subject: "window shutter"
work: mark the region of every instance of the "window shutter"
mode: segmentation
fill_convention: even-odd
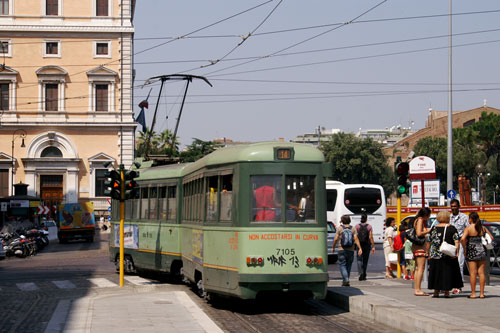
[[[96,0],[97,4],[96,13],[97,16],[108,16],[108,0]]]
[[[96,111],[108,111],[108,85],[104,84],[98,84],[100,85],[96,85],[95,93],[96,99],[96,104],[95,102],[96,107]]]
[[[45,99],[45,111],[58,111],[58,84],[46,84],[46,88],[45,90],[46,94]]]
[[[3,83],[1,84],[0,85],[0,110],[8,110],[9,108],[9,84],[7,83]]]
[[[46,0],[46,15],[58,15],[58,0]]]

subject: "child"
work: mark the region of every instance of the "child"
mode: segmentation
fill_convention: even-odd
[[[412,244],[407,238],[404,244],[404,254],[406,261],[406,271],[403,273],[405,274],[404,279],[407,280],[413,280],[414,278],[415,265],[415,261],[413,257]],[[408,276],[408,271],[410,274],[410,276]]]

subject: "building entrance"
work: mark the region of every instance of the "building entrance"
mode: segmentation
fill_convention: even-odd
[[[46,206],[50,206],[52,211],[53,205],[59,205],[63,200],[63,175],[40,175],[40,196]]]

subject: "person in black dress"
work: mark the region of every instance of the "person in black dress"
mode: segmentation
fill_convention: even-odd
[[[437,216],[438,224],[433,227],[430,233],[430,240],[431,244],[430,249],[429,275],[428,282],[428,289],[434,289],[433,297],[439,297],[439,292],[444,290],[444,297],[450,297],[450,290],[463,287],[463,283],[460,272],[460,268],[458,260],[459,242],[458,230],[453,226],[449,224],[450,218],[450,213],[442,210]],[[451,257],[440,252],[439,249],[443,241],[456,246],[456,255]]]

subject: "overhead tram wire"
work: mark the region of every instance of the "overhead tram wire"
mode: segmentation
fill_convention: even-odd
[[[331,60],[316,62],[298,64],[258,69],[236,72],[219,74],[211,76],[210,78],[223,76],[253,73],[275,70],[294,68],[327,64],[332,63],[365,59],[368,59],[381,57],[399,55],[422,52],[438,50],[443,49],[447,49],[450,47],[446,46],[447,47],[438,47],[405,51],[386,53],[382,54],[365,56],[346,58]],[[500,42],[500,40],[493,40],[489,41],[461,44],[456,44],[452,47],[463,47],[468,46],[485,44],[494,43]]]
[[[227,67],[211,72],[204,74],[206,76],[233,68],[245,65],[266,58],[271,57],[275,55],[283,52],[297,46],[329,33],[347,25],[350,24],[361,17],[374,10],[389,0],[384,0],[362,13],[349,21],[323,32],[296,43],[289,46],[280,50],[274,52],[266,56],[256,59],[248,61],[242,63]]]
[[[276,5],[268,14],[250,33],[245,36],[242,37],[242,41],[241,41],[228,52],[225,55],[218,59],[210,61],[211,62],[207,65],[201,66],[200,68],[209,67],[207,66],[212,66],[223,60],[237,49],[249,38],[264,24],[280,5],[283,1],[284,0],[280,0]],[[189,72],[192,70],[189,70],[185,72]]]
[[[409,42],[420,41],[443,38],[447,38],[450,36],[448,35],[439,35],[423,37],[419,37],[399,40],[387,41],[363,44],[334,47],[334,48],[317,49],[302,51],[278,54],[273,57],[290,56],[312,53],[333,51],[364,47],[379,46],[402,43]],[[199,62],[208,62],[211,60],[192,59],[194,60],[184,60],[162,61],[135,62],[135,65],[145,65],[168,64],[176,63]],[[453,34],[454,37],[485,33],[496,32],[500,31],[500,27],[496,29],[492,29],[477,31],[459,33]],[[263,56],[251,56],[249,57],[242,57],[219,60],[224,62],[233,61],[237,61],[255,59],[261,58]],[[25,66],[28,67],[35,67],[33,66]]]
[[[415,16],[377,19],[365,20],[360,20],[353,22],[353,24],[370,23],[374,23],[392,21],[404,20],[425,19],[432,18],[449,17],[449,13],[445,14],[436,14]],[[328,24],[311,26],[270,31],[266,32],[254,33],[253,36],[258,36],[292,32],[322,28],[344,24],[342,23],[330,23]],[[191,36],[183,37],[186,39],[195,39],[218,38],[241,38],[241,35],[233,34],[226,35],[213,35]],[[500,9],[496,10],[454,13],[450,15],[454,16],[473,15],[496,13],[500,12]],[[160,40],[171,39],[175,39],[178,37],[169,36],[164,37],[153,37],[135,38],[134,41]]]

